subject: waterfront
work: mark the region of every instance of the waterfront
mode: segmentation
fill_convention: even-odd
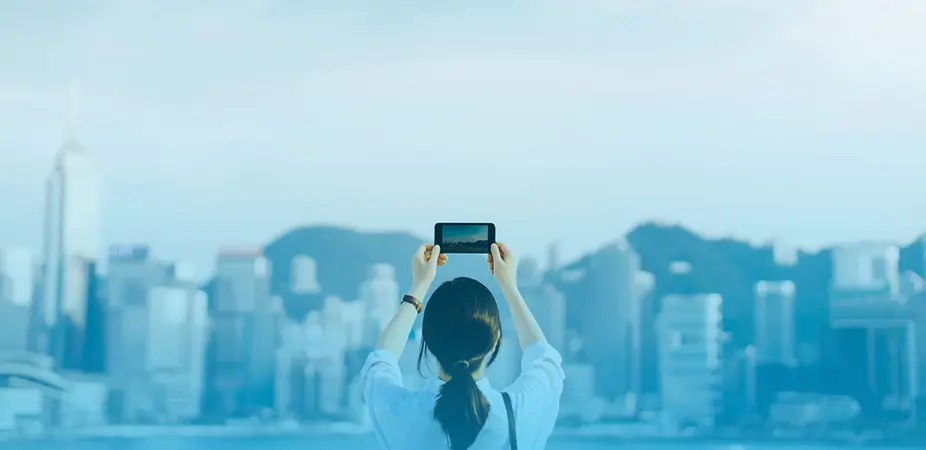
[[[380,448],[372,435],[359,436],[332,436],[299,438],[289,437],[275,438],[261,437],[239,438],[188,438],[112,439],[99,439],[75,441],[34,441],[17,443],[16,450],[203,450],[220,448],[224,450],[262,450],[268,448],[276,450],[334,449],[343,450],[376,450]],[[842,447],[838,445],[768,443],[768,444],[687,443],[678,441],[661,443],[631,443],[633,450],[769,450],[786,448],[792,450],[827,450]],[[627,442],[599,439],[581,439],[561,437],[551,439],[546,450],[602,450],[628,446]],[[890,447],[865,447],[874,450],[884,450]]]

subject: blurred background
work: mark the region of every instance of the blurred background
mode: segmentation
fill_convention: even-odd
[[[440,221],[495,222],[498,236],[521,254],[520,287],[548,337],[564,356],[568,380],[550,449],[604,449],[632,439],[640,448],[790,445],[807,450],[842,442],[921,446],[926,440],[926,216],[914,206],[926,188],[926,30],[926,3],[916,0],[691,1],[517,0],[502,2],[248,1],[38,0],[0,4],[0,447],[22,449],[99,450],[129,439],[137,450],[199,450],[215,445],[247,450],[272,442],[279,448],[377,448],[357,386],[357,372],[411,281],[410,256]],[[494,286],[483,257],[454,254],[437,281],[465,275]],[[489,375],[498,386],[517,377],[520,350],[505,344]],[[407,386],[420,386],[434,367],[416,372],[417,328],[401,361]]]

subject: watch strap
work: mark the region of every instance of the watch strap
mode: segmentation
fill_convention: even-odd
[[[422,302],[413,296],[406,293],[402,298],[401,303],[408,303],[415,307],[416,311],[420,314],[423,309],[423,305]]]

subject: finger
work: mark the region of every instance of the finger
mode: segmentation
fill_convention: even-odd
[[[504,260],[502,256],[502,251],[498,243],[493,243],[491,247],[491,257],[492,255],[494,261],[500,261],[504,262]]]
[[[427,260],[425,258],[425,254],[427,250],[427,245],[425,244],[420,246],[413,256],[413,259],[421,261]]]
[[[437,265],[441,255],[440,252],[440,246],[438,245],[434,245],[431,250],[431,256],[432,256],[429,261],[429,263],[435,266]]]

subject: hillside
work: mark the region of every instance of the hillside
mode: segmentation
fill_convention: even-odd
[[[640,256],[642,268],[655,276],[657,289],[652,298],[657,299],[668,293],[716,292],[723,295],[727,330],[733,332],[734,341],[742,343],[752,341],[752,290],[756,281],[791,279],[798,285],[798,340],[816,340],[819,329],[826,320],[826,299],[831,276],[830,250],[800,254],[798,263],[791,267],[781,267],[774,264],[772,247],[758,247],[732,239],[706,239],[683,227],[644,223],[627,234],[627,240]],[[300,318],[309,310],[319,308],[324,295],[335,295],[346,300],[356,299],[358,287],[367,276],[368,267],[379,262],[394,265],[400,289],[406,289],[411,282],[410,258],[412,250],[426,240],[408,233],[366,233],[344,228],[321,226],[310,226],[291,230],[267,245],[265,251],[273,266],[272,291],[283,298],[289,315]],[[315,258],[318,269],[317,277],[323,292],[319,295],[297,295],[289,292],[292,258],[301,254]],[[483,257],[475,255],[453,255],[453,262],[440,271],[438,282],[458,276],[471,276],[493,285]],[[901,248],[900,269],[923,275],[926,250],[918,240]],[[690,262],[692,271],[683,275],[669,273],[669,263],[680,260]],[[580,258],[567,267],[580,267],[586,258]],[[652,307],[658,310],[658,302],[654,301]]]
[[[358,287],[367,277],[370,266],[379,263],[388,263],[395,267],[397,281],[401,290],[408,289],[411,283],[411,257],[416,248],[427,240],[407,233],[364,233],[349,229],[323,226],[312,226],[291,230],[266,246],[265,254],[274,266],[271,287],[273,294],[283,298],[288,315],[295,318],[302,317],[310,310],[319,309],[324,296],[334,295],[346,300],[355,300],[358,296]],[[316,295],[298,295],[290,292],[291,262],[296,255],[307,255],[317,262],[317,278],[323,293]],[[459,276],[468,276],[481,280],[490,286],[494,285],[485,261],[485,256],[471,255],[452,255],[452,262],[439,271],[437,283]]]

